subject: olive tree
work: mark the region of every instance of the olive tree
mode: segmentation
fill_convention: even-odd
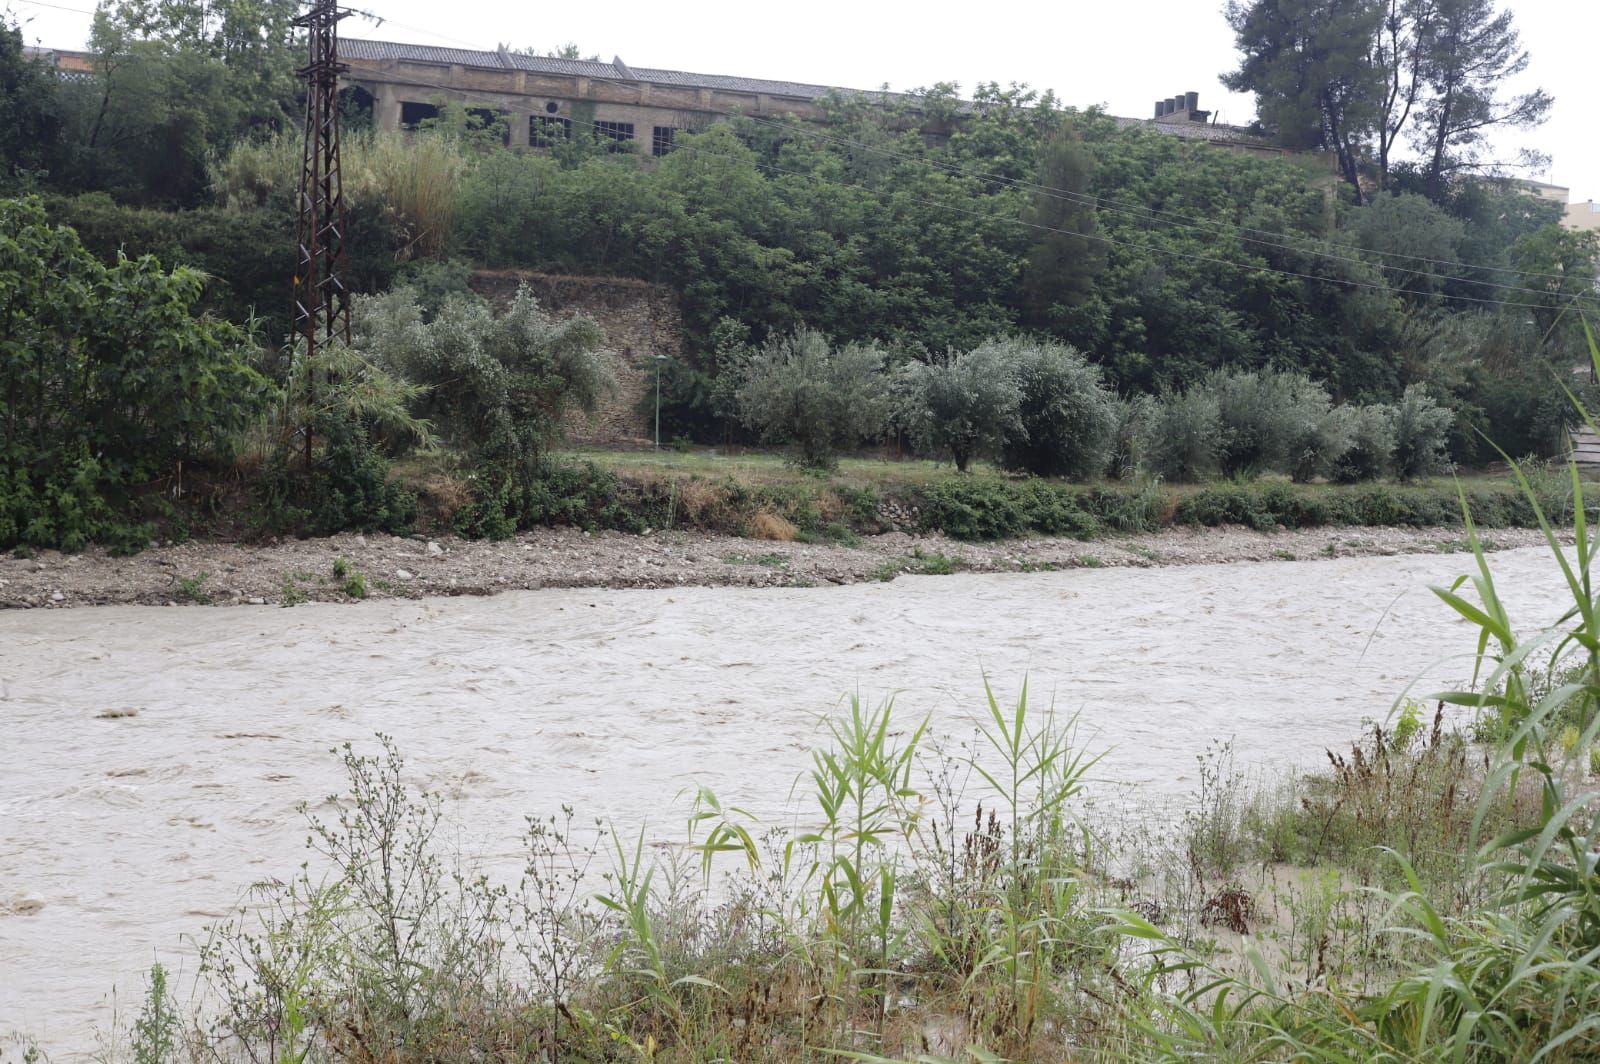
[[[1399,480],[1417,479],[1449,471],[1450,465],[1448,454],[1448,440],[1454,416],[1451,410],[1441,406],[1420,385],[1410,385],[1393,407],[1392,420],[1394,445],[1393,456],[1393,472]]]
[[[357,346],[399,377],[424,389],[414,403],[414,412],[429,421],[440,439],[485,466],[521,477],[531,475],[543,455],[559,438],[569,410],[594,411],[613,383],[602,353],[603,336],[598,325],[585,315],[558,322],[545,312],[526,289],[522,288],[501,315],[476,296],[450,296],[427,318],[411,290],[402,289],[357,304]]]
[[[1017,426],[1006,435],[1001,451],[1001,464],[1007,468],[1039,475],[1084,480],[1100,475],[1106,467],[1120,418],[1115,394],[1104,383],[1100,371],[1069,345],[1014,338],[990,341],[978,349],[998,362],[1011,366],[1020,392]]]
[[[1220,422],[1217,458],[1225,475],[1243,475],[1267,472],[1287,473],[1302,481],[1328,472],[1349,444],[1346,417],[1335,412],[1326,388],[1301,373],[1266,370],[1234,370],[1213,373],[1200,387],[1216,398]]]
[[[768,339],[743,366],[734,397],[740,418],[766,441],[793,444],[797,461],[806,468],[831,469],[839,451],[883,430],[890,410],[884,351],[875,344],[851,343],[836,348],[825,334],[802,328],[793,333]]]
[[[959,472],[966,472],[973,457],[993,455],[1007,438],[1023,432],[1020,414],[1022,394],[1015,367],[1002,346],[989,343],[969,352],[949,352],[946,356],[927,362],[912,361],[896,374],[897,414],[918,448],[949,452]]]

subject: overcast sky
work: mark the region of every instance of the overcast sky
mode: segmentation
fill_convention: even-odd
[[[571,41],[609,61],[616,54],[632,65],[811,82],[867,89],[886,84],[900,90],[955,80],[965,92],[979,81],[1019,82],[1053,90],[1066,103],[1082,107],[1098,103],[1120,116],[1149,117],[1155,99],[1197,90],[1203,108],[1218,110],[1223,121],[1245,124],[1253,117],[1253,101],[1224,91],[1217,76],[1234,64],[1233,40],[1221,14],[1222,0],[1145,0],[1093,4],[951,3],[940,0],[911,4],[806,0],[778,5],[723,0],[678,4],[621,0],[557,6],[484,0],[353,0],[390,20],[380,27],[360,18],[343,23],[347,36],[486,48],[502,43],[546,50]],[[1600,197],[1600,133],[1595,122],[1594,22],[1583,14],[1593,0],[1512,0],[1517,24],[1532,60],[1525,84],[1542,86],[1556,98],[1551,120],[1529,138],[1505,141],[1508,160],[1524,142],[1552,156],[1550,171],[1524,175],[1570,187],[1574,202]],[[76,49],[85,43],[93,0],[0,0],[27,23],[28,42]]]

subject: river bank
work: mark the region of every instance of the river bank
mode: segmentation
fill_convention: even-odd
[[[1307,528],[1264,533],[1234,525],[1112,537],[1091,541],[1045,537],[989,543],[961,543],[936,534],[887,533],[846,544],[783,542],[692,532],[662,532],[640,535],[561,528],[532,530],[505,541],[358,535],[255,544],[194,542],[157,547],[129,557],[115,557],[99,549],[69,555],[46,551],[27,558],[0,556],[0,609],[55,608],[110,605],[260,605],[477,595],[547,588],[804,587],[888,580],[903,573],[1006,572],[1426,554],[1465,550],[1460,528]],[[1494,550],[1543,543],[1536,529],[1496,529],[1484,535]]]

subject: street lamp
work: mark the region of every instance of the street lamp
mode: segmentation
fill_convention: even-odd
[[[654,356],[655,362],[655,422],[654,445],[655,450],[659,452],[660,444],[660,396],[661,364],[667,357],[663,354],[658,353]]]

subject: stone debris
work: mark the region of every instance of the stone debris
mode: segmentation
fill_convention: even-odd
[[[562,528],[534,530],[505,541],[411,538],[374,534],[252,544],[190,542],[118,558],[97,549],[69,557],[50,551],[31,561],[0,555],[0,609],[121,604],[176,605],[171,597],[175,576],[228,572],[228,593],[215,595],[214,606],[278,603],[287,584],[296,588],[296,600],[355,603],[333,571],[336,559],[365,577],[369,599],[583,587],[650,588],[687,585],[805,587],[917,576],[929,568],[962,572],[1017,572],[1249,562],[1306,562],[1358,556],[1462,551],[1467,545],[1460,529],[1326,528],[1263,533],[1239,527],[1182,528],[1146,535],[1111,536],[1091,541],[1040,537],[977,545],[898,530],[864,538],[856,546],[759,540],[656,528],[650,537]],[[1491,547],[1520,547],[1544,543],[1539,530],[1499,529],[1487,533]],[[885,524],[914,526],[920,515],[900,506],[880,512]],[[426,557],[438,564],[415,564]]]

